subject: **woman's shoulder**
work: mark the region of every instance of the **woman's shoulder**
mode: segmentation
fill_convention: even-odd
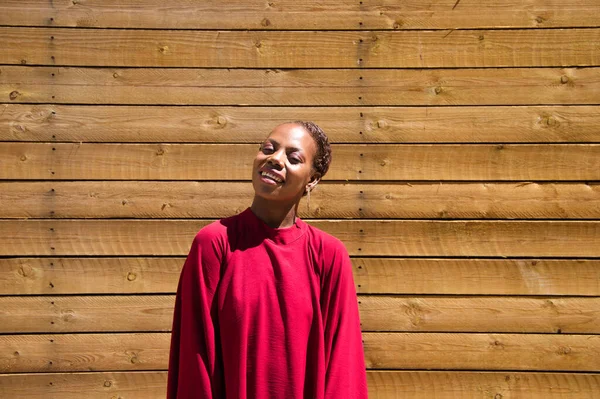
[[[327,232],[309,224],[307,224],[308,232],[310,236],[311,245],[316,246],[320,253],[347,253],[347,250],[344,244],[340,239],[333,235]]]
[[[208,241],[212,242],[222,240],[227,240],[228,229],[231,229],[235,224],[239,222],[239,214],[214,221],[206,225],[199,230],[196,234],[194,240],[204,242]]]

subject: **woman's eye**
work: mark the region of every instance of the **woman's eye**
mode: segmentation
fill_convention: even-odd
[[[268,154],[272,153],[273,152],[273,148],[269,147],[262,147],[262,152]]]
[[[297,164],[301,162],[302,161],[298,158],[292,157],[291,156],[290,161],[293,164]]]

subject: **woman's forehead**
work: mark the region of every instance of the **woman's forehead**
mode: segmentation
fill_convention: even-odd
[[[295,124],[283,124],[274,128],[272,132],[269,135],[267,139],[277,142],[280,145],[287,147],[293,147],[307,151],[311,149],[316,149],[316,145],[309,132],[306,131],[302,126]]]

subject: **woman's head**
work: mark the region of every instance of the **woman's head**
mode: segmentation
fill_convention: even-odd
[[[326,134],[313,122],[295,121],[276,126],[270,134],[263,142],[254,161],[252,181],[256,195],[264,199],[282,201],[290,201],[297,202],[306,192],[315,186],[328,170],[331,159],[331,150]]]

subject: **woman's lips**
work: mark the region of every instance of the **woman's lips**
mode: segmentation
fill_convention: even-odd
[[[283,177],[278,173],[271,170],[266,169],[262,169],[258,172],[262,181],[263,181],[269,184],[282,184],[284,181]]]

